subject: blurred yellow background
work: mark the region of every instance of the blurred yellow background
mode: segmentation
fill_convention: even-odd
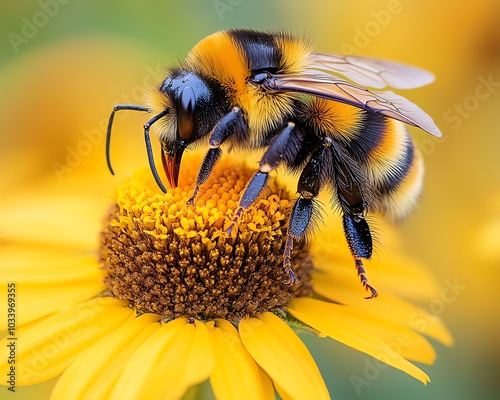
[[[434,366],[422,366],[433,381],[427,388],[396,370],[386,369],[369,378],[369,385],[356,389],[350,381],[353,376],[366,377],[366,357],[329,341],[304,337],[316,359],[333,397],[343,399],[497,399],[500,352],[498,311],[500,246],[500,1],[457,2],[450,0],[305,1],[221,0],[170,2],[39,0],[5,3],[0,6],[0,195],[6,205],[11,195],[27,188],[35,200],[50,190],[76,190],[80,178],[95,182],[95,193],[104,193],[139,165],[147,165],[142,134],[143,116],[125,112],[117,120],[112,153],[118,177],[110,177],[104,160],[104,131],[111,108],[116,103],[141,103],[143,89],[161,78],[165,67],[181,59],[198,40],[217,30],[238,27],[265,29],[283,28],[314,38],[318,52],[351,53],[401,61],[428,69],[436,75],[435,84],[403,93],[430,114],[445,135],[438,140],[417,129],[411,129],[424,154],[427,167],[425,190],[419,209],[399,227],[408,253],[427,264],[444,290],[441,297],[421,306],[442,318],[455,336],[455,346],[449,349],[437,344],[438,359]],[[20,388],[14,397],[0,386],[0,398],[47,398],[52,382],[32,388]]]

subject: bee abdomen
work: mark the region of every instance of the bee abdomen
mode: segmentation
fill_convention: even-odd
[[[424,170],[422,159],[420,153],[414,144],[406,128],[402,123],[386,118],[386,128],[380,134],[378,143],[367,153],[365,169],[370,177],[378,195],[378,202],[377,209],[395,220],[405,217],[416,204],[421,194]]]
[[[359,129],[353,132],[350,136],[344,135],[347,139],[346,147],[363,169],[376,198],[372,208],[385,214],[394,219],[400,219],[407,215],[415,205],[421,193],[423,177],[423,164],[420,154],[414,145],[412,139],[403,123],[374,113],[366,113],[365,118]]]
[[[381,211],[394,219],[400,219],[406,217],[409,213],[416,205],[421,195],[423,186],[424,168],[423,161],[419,150],[410,143],[412,151],[407,153],[407,157],[399,161],[401,167],[401,173],[397,175],[397,179],[392,178],[391,184],[381,189],[380,204]]]

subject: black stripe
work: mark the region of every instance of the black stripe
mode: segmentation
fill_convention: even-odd
[[[388,118],[379,113],[374,113],[366,112],[364,121],[362,121],[362,128],[356,133],[354,138],[349,141],[345,146],[356,161],[363,165],[367,164],[367,156],[382,143],[387,133],[388,125]]]
[[[244,52],[252,72],[263,70],[273,73],[277,72],[280,68],[282,57],[281,49],[276,46],[275,39],[275,35],[267,32],[262,32],[250,30],[245,30],[236,29],[227,31],[228,35],[231,36]]]
[[[387,130],[392,128],[390,125],[390,119],[378,113],[374,113],[366,112],[366,119],[363,123],[363,127],[354,138],[345,146],[356,161],[363,165],[369,165],[368,159],[368,155],[374,151],[380,146],[383,146],[383,142],[388,134],[392,134]],[[404,154],[391,162],[391,166],[383,176],[383,179],[378,183],[377,188],[380,194],[387,194],[395,191],[407,175],[410,170],[413,163],[414,155],[414,149],[413,144],[407,133],[403,133],[404,136],[398,139],[405,142],[405,150]]]
[[[406,150],[403,156],[397,159],[397,160],[390,169],[388,174],[386,174],[383,181],[378,185],[381,194],[388,194],[397,190],[399,185],[405,178],[408,174],[414,162],[414,147],[412,142],[409,138],[406,142]]]

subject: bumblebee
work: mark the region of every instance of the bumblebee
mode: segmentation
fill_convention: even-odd
[[[406,129],[406,124],[418,127],[435,136],[441,136],[440,131],[429,116],[415,104],[391,91],[375,91],[388,87],[407,89],[422,86],[432,82],[435,77],[427,71],[397,63],[372,58],[314,53],[308,41],[283,32],[269,32],[235,29],[215,33],[199,41],[180,65],[169,69],[164,80],[149,92],[147,106],[122,104],[114,106],[107,129],[106,156],[109,169],[113,173],[110,158],[110,137],[115,112],[122,110],[144,111],[154,115],[143,127],[149,163],[154,178],[162,192],[166,191],[155,166],[150,140],[150,129],[157,132],[161,145],[161,158],[169,184],[176,188],[184,149],[200,143],[208,147],[197,176],[194,191],[188,203],[194,204],[200,188],[210,175],[222,153],[221,146],[226,144],[234,148],[264,150],[258,169],[248,183],[242,195],[229,231],[233,228],[242,212],[254,203],[266,185],[270,173],[281,166],[298,173],[297,198],[290,212],[283,262],[290,285],[297,281],[291,266],[291,257],[294,240],[302,239],[311,227],[318,208],[316,198],[322,189],[330,190],[332,205],[342,213],[344,233],[361,282],[372,298],[377,296],[377,292],[367,279],[362,260],[371,258],[373,246],[372,234],[366,218],[368,212],[380,212],[396,218],[404,217],[414,206],[421,192],[424,169],[421,156]]]

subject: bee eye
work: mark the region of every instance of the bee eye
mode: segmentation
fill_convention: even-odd
[[[189,140],[193,138],[194,134],[194,127],[195,123],[194,119],[195,105],[196,101],[195,94],[193,90],[189,85],[183,88],[179,98],[177,119],[178,127],[178,132],[180,139],[185,140]]]

